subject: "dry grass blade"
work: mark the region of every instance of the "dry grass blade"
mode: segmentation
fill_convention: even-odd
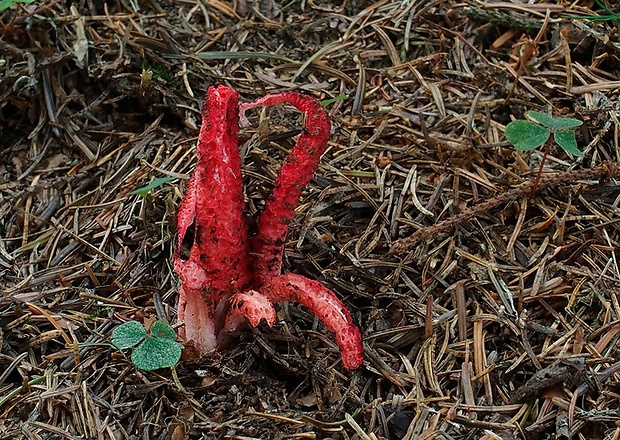
[[[305,61],[294,74],[292,80],[295,81],[304,71],[308,66],[326,54],[330,52],[335,50],[342,45],[342,41],[335,41],[328,44],[323,47],[316,52]]]
[[[393,66],[397,66],[401,64],[400,56],[397,51],[390,39],[383,29],[378,26],[373,24],[372,27],[378,35],[382,42],[389,56]]]
[[[290,58],[278,54],[262,52],[251,52],[239,51],[235,52],[223,51],[219,52],[211,51],[201,52],[196,53],[196,57],[205,60],[236,60],[255,59],[274,60],[289,63],[294,62]]]
[[[362,107],[365,94],[366,86],[366,71],[357,54],[354,59],[358,67],[358,81],[353,102],[352,107],[351,114],[355,116],[359,115]]]

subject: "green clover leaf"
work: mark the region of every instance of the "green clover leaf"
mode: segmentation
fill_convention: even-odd
[[[173,340],[152,337],[148,338],[134,350],[131,356],[131,360],[137,368],[146,371],[150,371],[158,369],[171,367],[177,364],[181,356],[183,346],[179,343]]]
[[[175,365],[179,362],[183,348],[182,344],[176,342],[176,334],[173,328],[167,323],[163,321],[157,321],[152,324],[148,334],[141,322],[129,321],[117,327],[112,333],[112,345],[118,349],[125,349],[136,347],[131,354],[131,359],[134,365],[138,368],[145,371],[150,371],[158,369],[171,367]]]
[[[577,148],[577,142],[575,137],[575,133],[572,129],[567,131],[559,131],[554,133],[554,139],[557,144],[564,150],[568,153],[578,157],[582,157],[585,155]]]
[[[552,130],[560,130],[574,128],[581,126],[584,123],[580,120],[572,118],[554,118],[544,113],[536,111],[528,111],[527,114],[536,121],[542,125]]]
[[[166,339],[176,341],[176,334],[174,330],[170,325],[163,321],[156,321],[151,325],[150,332],[151,336],[155,338]]]
[[[507,139],[517,149],[523,151],[531,150],[541,146],[547,141],[550,135],[550,131],[546,128],[529,121],[523,120],[514,120],[506,126],[505,133]]]
[[[112,343],[117,349],[121,350],[134,347],[148,336],[144,327],[141,323],[134,321],[129,321],[115,328],[112,333]]]
[[[574,129],[582,125],[583,121],[573,118],[554,118],[544,113],[536,111],[528,111],[526,114],[536,122],[525,120],[516,120],[509,123],[505,129],[505,135],[507,139],[517,150],[526,151],[537,148],[545,144],[552,133],[554,137],[554,140],[562,149],[568,153],[578,157],[583,157],[583,153],[578,148]]]

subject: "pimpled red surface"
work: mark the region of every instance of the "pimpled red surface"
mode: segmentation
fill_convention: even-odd
[[[180,329],[181,336],[192,342],[200,354],[217,348],[222,332],[234,330],[244,315],[254,327],[263,319],[271,326],[277,318],[272,304],[288,300],[301,303],[315,313],[334,334],[346,369],[357,369],[364,361],[361,335],[349,312],[334,293],[318,282],[296,274],[281,274],[283,250],[288,226],[303,190],[310,180],[327,145],[330,129],[329,117],[317,100],[301,94],[289,92],[266,96],[252,103],[240,105],[242,114],[250,108],[290,103],[306,115],[304,130],[293,150],[280,169],[273,192],[259,218],[256,236],[250,241],[244,216],[243,185],[237,135],[240,108],[237,93],[226,86],[209,87],[202,113],[203,121],[197,145],[197,164],[179,208],[177,248],[174,257],[174,266],[181,280],[178,316],[185,324]]]

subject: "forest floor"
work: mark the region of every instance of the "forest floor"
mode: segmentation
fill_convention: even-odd
[[[620,65],[619,22],[603,6],[612,2],[517,2],[380,0],[292,1],[155,0],[75,1],[49,0],[11,6],[0,14],[0,433],[1,439],[561,439],[620,439],[620,271],[618,250],[620,238]],[[280,307],[278,324],[236,334],[237,344],[198,361],[152,372],[137,371],[126,353],[111,348],[110,332],[124,321],[160,318],[175,324],[179,282],[172,268],[176,211],[195,161],[195,147],[205,90],[216,83],[235,88],[246,103],[272,91],[296,90],[326,101],[333,126],[330,144],[289,228],[284,269],[321,281],[343,299],[364,334],[365,362],[356,372],[343,369],[333,337],[309,311],[291,302]],[[281,161],[293,145],[302,123],[298,111],[285,106],[250,113],[251,126],[240,131],[246,194],[252,210],[260,210]],[[583,121],[575,135],[584,157],[572,156],[551,142],[539,183],[535,183],[545,148],[519,152],[505,139],[505,125],[532,110]],[[155,182],[145,196],[133,192]]]

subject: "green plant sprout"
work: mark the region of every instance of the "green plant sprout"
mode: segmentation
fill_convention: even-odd
[[[180,359],[183,346],[175,340],[177,336],[173,328],[167,323],[163,321],[155,321],[151,326],[148,332],[140,322],[134,321],[129,321],[115,328],[112,333],[112,345],[119,350],[129,349],[135,347],[131,355],[131,361],[137,368],[146,371],[150,371],[162,368],[172,367],[178,363]]]
[[[603,4],[602,0],[593,0],[599,7],[605,11],[605,14],[599,15],[566,15],[565,18],[572,18],[591,21],[591,22],[596,23],[607,21],[615,21],[620,20],[620,14],[613,11]]]
[[[517,120],[513,121],[506,126],[505,133],[507,139],[516,149],[524,151],[531,150],[541,146],[548,142],[550,136],[553,132],[555,142],[566,152],[579,157],[583,157],[583,153],[578,149],[574,129],[582,125],[583,121],[572,118],[554,118],[544,113],[536,111],[527,111],[528,116],[537,122],[526,120]]]
[[[0,1],[0,12],[1,12],[15,4],[20,3],[24,3],[29,4],[34,2],[34,0],[4,0]]]
[[[113,314],[115,308],[107,306],[106,307],[102,307],[98,308],[92,313],[84,318],[88,321],[90,321],[100,317],[104,315],[104,313],[112,312]]]
[[[348,99],[348,95],[338,95],[338,96],[320,101],[321,105],[324,107],[326,107],[336,102]]]
[[[175,177],[163,177],[154,179],[150,184],[143,187],[136,189],[129,194],[135,195],[139,195],[145,198],[150,190],[158,187],[162,185],[175,179]]]
[[[164,66],[159,65],[151,66],[146,62],[142,62],[142,71],[152,71],[153,79],[157,79],[159,78],[163,79],[166,83],[170,83],[174,81],[174,74],[171,70]]]
[[[599,15],[580,15],[576,16],[570,15],[568,16],[564,16],[564,18],[575,19],[584,19],[592,23],[609,21],[614,22],[615,27],[617,28],[617,32],[619,41],[620,41],[620,14],[613,11],[599,0],[595,0],[596,4],[605,11],[605,14]]]
[[[517,150],[526,151],[532,150],[545,144],[545,148],[538,172],[532,188],[531,198],[535,192],[542,173],[543,167],[551,146],[551,134],[553,134],[553,139],[562,149],[568,153],[578,157],[584,157],[583,153],[578,149],[575,134],[575,129],[583,124],[581,120],[570,118],[554,118],[544,113],[536,111],[528,111],[527,115],[536,122],[528,120],[516,120],[511,122],[506,126],[505,133],[506,138]]]

